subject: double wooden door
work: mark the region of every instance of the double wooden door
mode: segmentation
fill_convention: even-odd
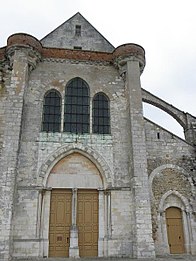
[[[167,229],[168,241],[170,249],[170,253],[173,254],[181,254],[185,252],[184,245],[184,238],[183,229],[182,218],[182,214],[180,209],[175,207],[171,207],[166,210],[166,217]]]
[[[53,189],[51,197],[50,222],[49,231],[49,257],[69,257],[70,235],[70,230],[72,223],[71,217],[72,217],[72,190]],[[77,201],[77,224],[78,228],[79,254],[82,257],[98,256],[98,192],[95,190],[78,190]]]

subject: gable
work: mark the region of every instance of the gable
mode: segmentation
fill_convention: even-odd
[[[73,49],[79,49],[93,51],[108,52],[112,52],[114,49],[113,45],[98,32],[80,13],[76,13],[76,14],[42,39],[41,42],[44,47],[58,48]]]

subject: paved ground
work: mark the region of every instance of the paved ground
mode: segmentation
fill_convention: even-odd
[[[154,258],[156,259],[148,258],[139,259],[125,258],[81,258],[77,259],[69,258],[33,258],[29,259],[23,258],[24,259],[15,258],[11,260],[16,261],[78,261],[76,260],[81,261],[190,261],[196,261],[196,256],[184,255],[167,255],[169,256],[160,257]]]

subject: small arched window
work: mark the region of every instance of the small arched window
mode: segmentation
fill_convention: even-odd
[[[43,109],[42,126],[42,131],[51,132],[60,132],[61,120],[61,97],[59,93],[55,90],[51,90],[45,94],[44,99]]]
[[[95,95],[93,99],[93,133],[105,134],[109,134],[110,132],[110,119],[109,104],[109,100],[107,96],[103,93],[100,92]]]
[[[64,132],[77,133],[89,133],[89,128],[90,124],[89,121],[90,117],[89,108],[89,88],[86,82],[80,78],[78,77],[73,79],[68,83],[68,84],[66,88],[65,97],[64,123]]]

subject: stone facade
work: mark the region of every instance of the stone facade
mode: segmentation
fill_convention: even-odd
[[[55,189],[72,191],[71,225],[69,232],[69,257],[80,257],[80,232],[77,227],[78,217],[78,191],[83,190],[98,190],[98,222],[97,257],[122,257],[143,258],[172,253],[169,247],[166,214],[169,207],[181,210],[184,241],[183,245],[184,253],[196,255],[196,162],[195,158],[196,132],[196,118],[189,114],[183,112],[141,88],[140,76],[145,66],[145,51],[140,45],[128,44],[115,48],[80,14],[78,13],[40,41],[28,34],[15,34],[8,38],[7,46],[0,49],[0,177],[0,260],[9,260],[13,257],[48,257],[51,241],[49,236],[50,232],[51,195]],[[76,78],[82,79],[89,86],[89,131],[85,133],[65,132],[63,126],[66,89],[70,81]],[[167,112],[179,122],[184,129],[185,141],[143,117],[142,102],[147,102]],[[61,98],[62,107],[59,131],[42,131],[44,96],[51,90],[55,90]],[[97,134],[93,130],[93,102],[96,93],[103,93],[109,98],[110,132]]]

